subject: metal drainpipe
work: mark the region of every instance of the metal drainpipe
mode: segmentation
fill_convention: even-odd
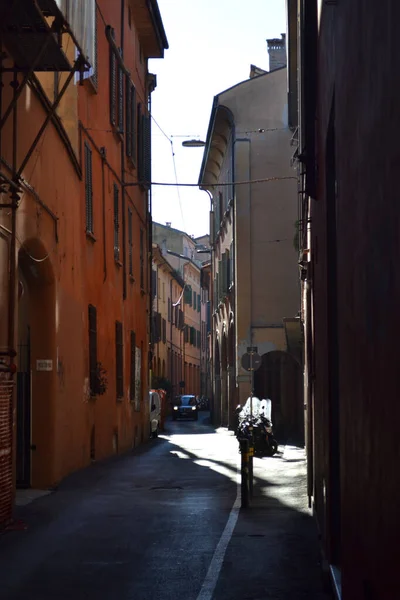
[[[125,300],[127,295],[126,266],[126,214],[125,216],[126,208],[125,185],[125,139],[123,135],[121,137],[121,193],[122,217],[122,259],[123,267],[122,265],[123,273],[123,300]],[[125,0],[121,0],[121,31],[120,35],[121,45],[121,57],[123,60],[124,50],[124,37],[125,15]]]
[[[149,266],[148,271],[151,275],[153,258],[153,249],[152,242],[153,238],[152,231],[152,188],[150,183],[149,189],[147,192],[147,207],[146,214],[147,232],[148,246]],[[153,295],[152,282],[152,278],[151,276],[148,283],[149,291],[149,315],[150,333],[151,335],[152,313],[152,301]],[[150,124],[151,122],[151,95],[149,92],[147,101],[148,103],[148,110],[150,118]],[[150,338],[149,349],[150,347],[151,340]]]
[[[173,337],[173,333],[172,316],[173,310],[172,293],[173,287],[172,278],[172,274],[170,274],[170,329],[170,370],[169,368],[170,373],[170,377],[171,387],[173,384],[173,342],[172,344]]]
[[[102,149],[102,154],[101,158],[102,162],[102,201],[103,223],[103,273],[104,271],[103,283],[107,280],[107,261],[106,238],[106,205],[105,182],[105,172],[106,150],[104,146]]]
[[[159,265],[157,265],[157,284],[156,288],[157,292],[156,298],[157,314],[160,314],[159,305],[159,297],[160,291],[158,282],[160,281],[160,286],[161,284],[161,278],[158,277],[159,271]],[[161,314],[160,316],[160,341],[157,336],[156,349],[156,359],[157,357],[156,366],[157,376],[159,377],[158,367],[159,353],[159,340],[160,342],[162,336],[161,327],[162,324],[161,319]]]
[[[14,190],[10,194],[12,203],[11,212],[11,233],[10,244],[9,267],[9,298],[8,331],[8,349],[10,353],[10,364],[14,354],[15,318],[16,300],[15,296],[16,278],[16,212],[19,198],[19,194]],[[12,133],[13,137],[12,160],[13,179],[15,179],[17,168],[17,129],[18,125],[17,112],[17,103],[15,102],[13,109]],[[15,70],[12,84],[13,90],[14,100],[16,99],[18,86],[18,78]]]
[[[185,291],[183,293],[182,301],[183,301],[182,305],[183,311],[183,322],[184,326],[183,331],[183,374],[182,381],[184,382],[183,391],[182,389],[183,393],[184,394],[186,390],[186,379],[185,358],[186,334],[185,313],[185,301],[184,297]],[[183,265],[184,284],[185,282],[185,268],[187,264],[187,263]],[[185,289],[185,284],[184,286],[184,291]]]

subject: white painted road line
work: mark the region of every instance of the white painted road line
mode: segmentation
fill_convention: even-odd
[[[216,548],[206,576],[201,589],[197,598],[197,600],[211,600],[216,586],[223,563],[227,547],[232,536],[239,514],[241,502],[240,472],[238,467],[237,482],[237,493],[236,498],[231,510],[227,523]]]

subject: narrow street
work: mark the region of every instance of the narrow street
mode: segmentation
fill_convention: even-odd
[[[0,558],[1,598],[9,600],[112,600],[168,600],[289,599],[325,600],[318,557],[316,529],[308,509],[304,483],[305,467],[303,451],[292,447],[281,447],[279,455],[268,459],[255,459],[255,496],[252,508],[239,511],[237,496],[237,446],[235,437],[225,429],[216,431],[209,425],[208,413],[200,413],[199,422],[167,422],[166,433],[132,453],[96,464],[67,478],[55,492],[18,509],[18,517],[27,525],[27,530],[7,531],[0,536]]]

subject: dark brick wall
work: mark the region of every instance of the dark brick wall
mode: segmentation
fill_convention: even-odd
[[[326,194],[326,145],[329,119],[334,101],[337,193],[336,208],[337,232],[337,279],[340,439],[341,526],[340,558],[345,600],[387,600],[399,597],[397,574],[398,541],[400,530],[400,471],[399,467],[400,375],[398,346],[400,337],[400,272],[398,265],[400,254],[400,60],[398,25],[400,21],[400,3],[395,0],[349,0],[333,6],[323,6],[319,43],[317,134],[318,198],[312,205],[315,329],[315,369],[314,398],[315,420],[315,504],[327,555],[333,563],[335,530],[332,521],[332,475],[337,457],[332,455],[332,419],[329,402],[329,326],[331,299],[328,293],[327,280],[331,265],[327,258],[328,208]]]

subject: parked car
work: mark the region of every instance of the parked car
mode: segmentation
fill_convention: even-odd
[[[173,409],[172,416],[173,420],[177,420],[180,417],[187,418],[191,418],[198,421],[198,404],[195,395],[182,395],[175,398],[173,405]]]
[[[149,403],[150,425],[150,437],[157,438],[160,428],[161,416],[161,402],[160,397],[158,392],[152,389],[149,393]]]

